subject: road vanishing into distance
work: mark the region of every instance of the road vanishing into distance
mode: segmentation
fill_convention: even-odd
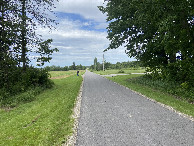
[[[78,128],[76,144],[78,146],[194,146],[194,122],[168,109],[163,107],[158,104],[151,101],[146,98],[135,93],[130,90],[116,84],[111,81],[93,73],[86,71],[84,81],[82,99],[79,123]]]

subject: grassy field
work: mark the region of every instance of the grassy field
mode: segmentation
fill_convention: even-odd
[[[64,78],[72,75],[76,75],[77,73],[77,71],[73,70],[69,70],[71,71],[51,71],[49,72],[51,76],[51,78]],[[80,74],[81,72],[81,74],[85,72],[84,70],[80,70],[79,73]]]
[[[174,109],[183,113],[191,116],[194,117],[194,105],[187,102],[188,101],[178,99],[174,96],[170,94],[163,91],[157,90],[148,86],[143,85],[132,82],[131,83],[129,79],[132,78],[137,77],[142,75],[124,75],[126,76],[122,76],[108,77],[107,78],[111,80],[127,87],[144,95],[166,105],[173,107]]]
[[[138,73],[144,73],[145,71],[145,69],[144,69],[138,68],[140,69],[120,69],[122,70],[116,69],[112,70],[98,71],[92,71],[95,73],[102,75],[116,74],[120,74],[118,73],[123,74]],[[121,70],[125,72],[120,72],[118,71],[122,71]]]
[[[6,108],[0,110],[0,145],[12,146],[13,145],[44,145],[42,146],[49,145],[59,145],[66,140],[67,136],[72,133],[73,119],[71,118],[72,110],[82,82],[82,76],[77,77],[76,72],[69,71],[71,72],[50,72],[54,76],[72,75],[70,77],[59,79],[53,79],[55,84],[53,88],[45,90],[41,94],[37,95],[36,100],[28,103],[22,104],[12,109]]]

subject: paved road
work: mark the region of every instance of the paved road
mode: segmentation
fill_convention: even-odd
[[[76,145],[79,146],[194,146],[194,122],[191,121],[155,103],[150,101],[143,97],[134,93],[133,92],[91,72],[87,71],[85,74],[83,93],[81,108],[81,113],[79,121],[78,133],[77,138]]]

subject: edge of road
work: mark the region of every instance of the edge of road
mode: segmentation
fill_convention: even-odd
[[[84,80],[85,72],[82,76],[83,80],[81,86],[80,85],[80,90],[74,105],[73,113],[72,118],[74,120],[72,131],[73,129],[72,135],[69,135],[65,144],[62,144],[62,146],[74,146],[76,144],[77,132],[80,115],[80,112],[82,97],[83,88],[84,84]]]
[[[112,82],[120,86],[130,90],[135,93],[147,99],[148,100],[153,102],[169,110],[174,112],[180,116],[181,116],[190,120],[193,122],[194,122],[194,118],[193,117],[186,114],[182,113],[181,112],[176,110],[172,107],[159,102],[144,95],[138,92],[127,87],[116,82],[112,81],[108,79],[104,76],[97,74],[98,75],[110,81],[111,82]]]
[[[83,78],[82,85],[81,83],[79,94],[76,100],[75,105],[73,110],[73,114],[72,117],[74,120],[73,132],[72,135],[68,136],[67,140],[65,144],[62,144],[62,146],[75,146],[77,138],[77,131],[79,122],[80,114],[81,103],[82,99],[82,95],[84,84],[84,78],[85,74],[81,76],[83,77]],[[135,93],[145,98],[150,101],[155,103],[171,111],[172,111],[180,116],[181,116],[192,121],[193,122],[194,122],[194,118],[193,117],[180,112],[176,110],[172,107],[156,101],[156,100],[150,98],[142,94],[127,87],[119,84],[115,82],[108,79],[104,76],[94,73],[95,74],[100,76],[107,80],[116,84],[129,90],[130,90]]]

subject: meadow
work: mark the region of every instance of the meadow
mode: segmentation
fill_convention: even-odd
[[[52,79],[54,85],[51,89],[47,89],[38,94],[35,99],[31,102],[24,103],[16,106],[12,108],[5,107],[0,109],[0,116],[1,114],[0,123],[0,145],[6,145],[10,146],[15,145],[60,145],[66,141],[67,136],[72,133],[73,121],[71,117],[72,113],[72,109],[74,108],[74,104],[78,95],[82,81],[82,77],[76,75],[76,71],[68,71],[64,72],[51,72],[51,77],[69,76],[65,78],[56,79]],[[80,75],[84,73],[83,70]]]
[[[76,75],[77,73],[77,71],[73,70],[69,70],[71,71],[52,71],[48,72],[50,73],[50,78],[53,79],[59,79],[68,77],[72,75]],[[85,71],[84,70],[80,70],[79,73],[79,74],[83,74]]]

